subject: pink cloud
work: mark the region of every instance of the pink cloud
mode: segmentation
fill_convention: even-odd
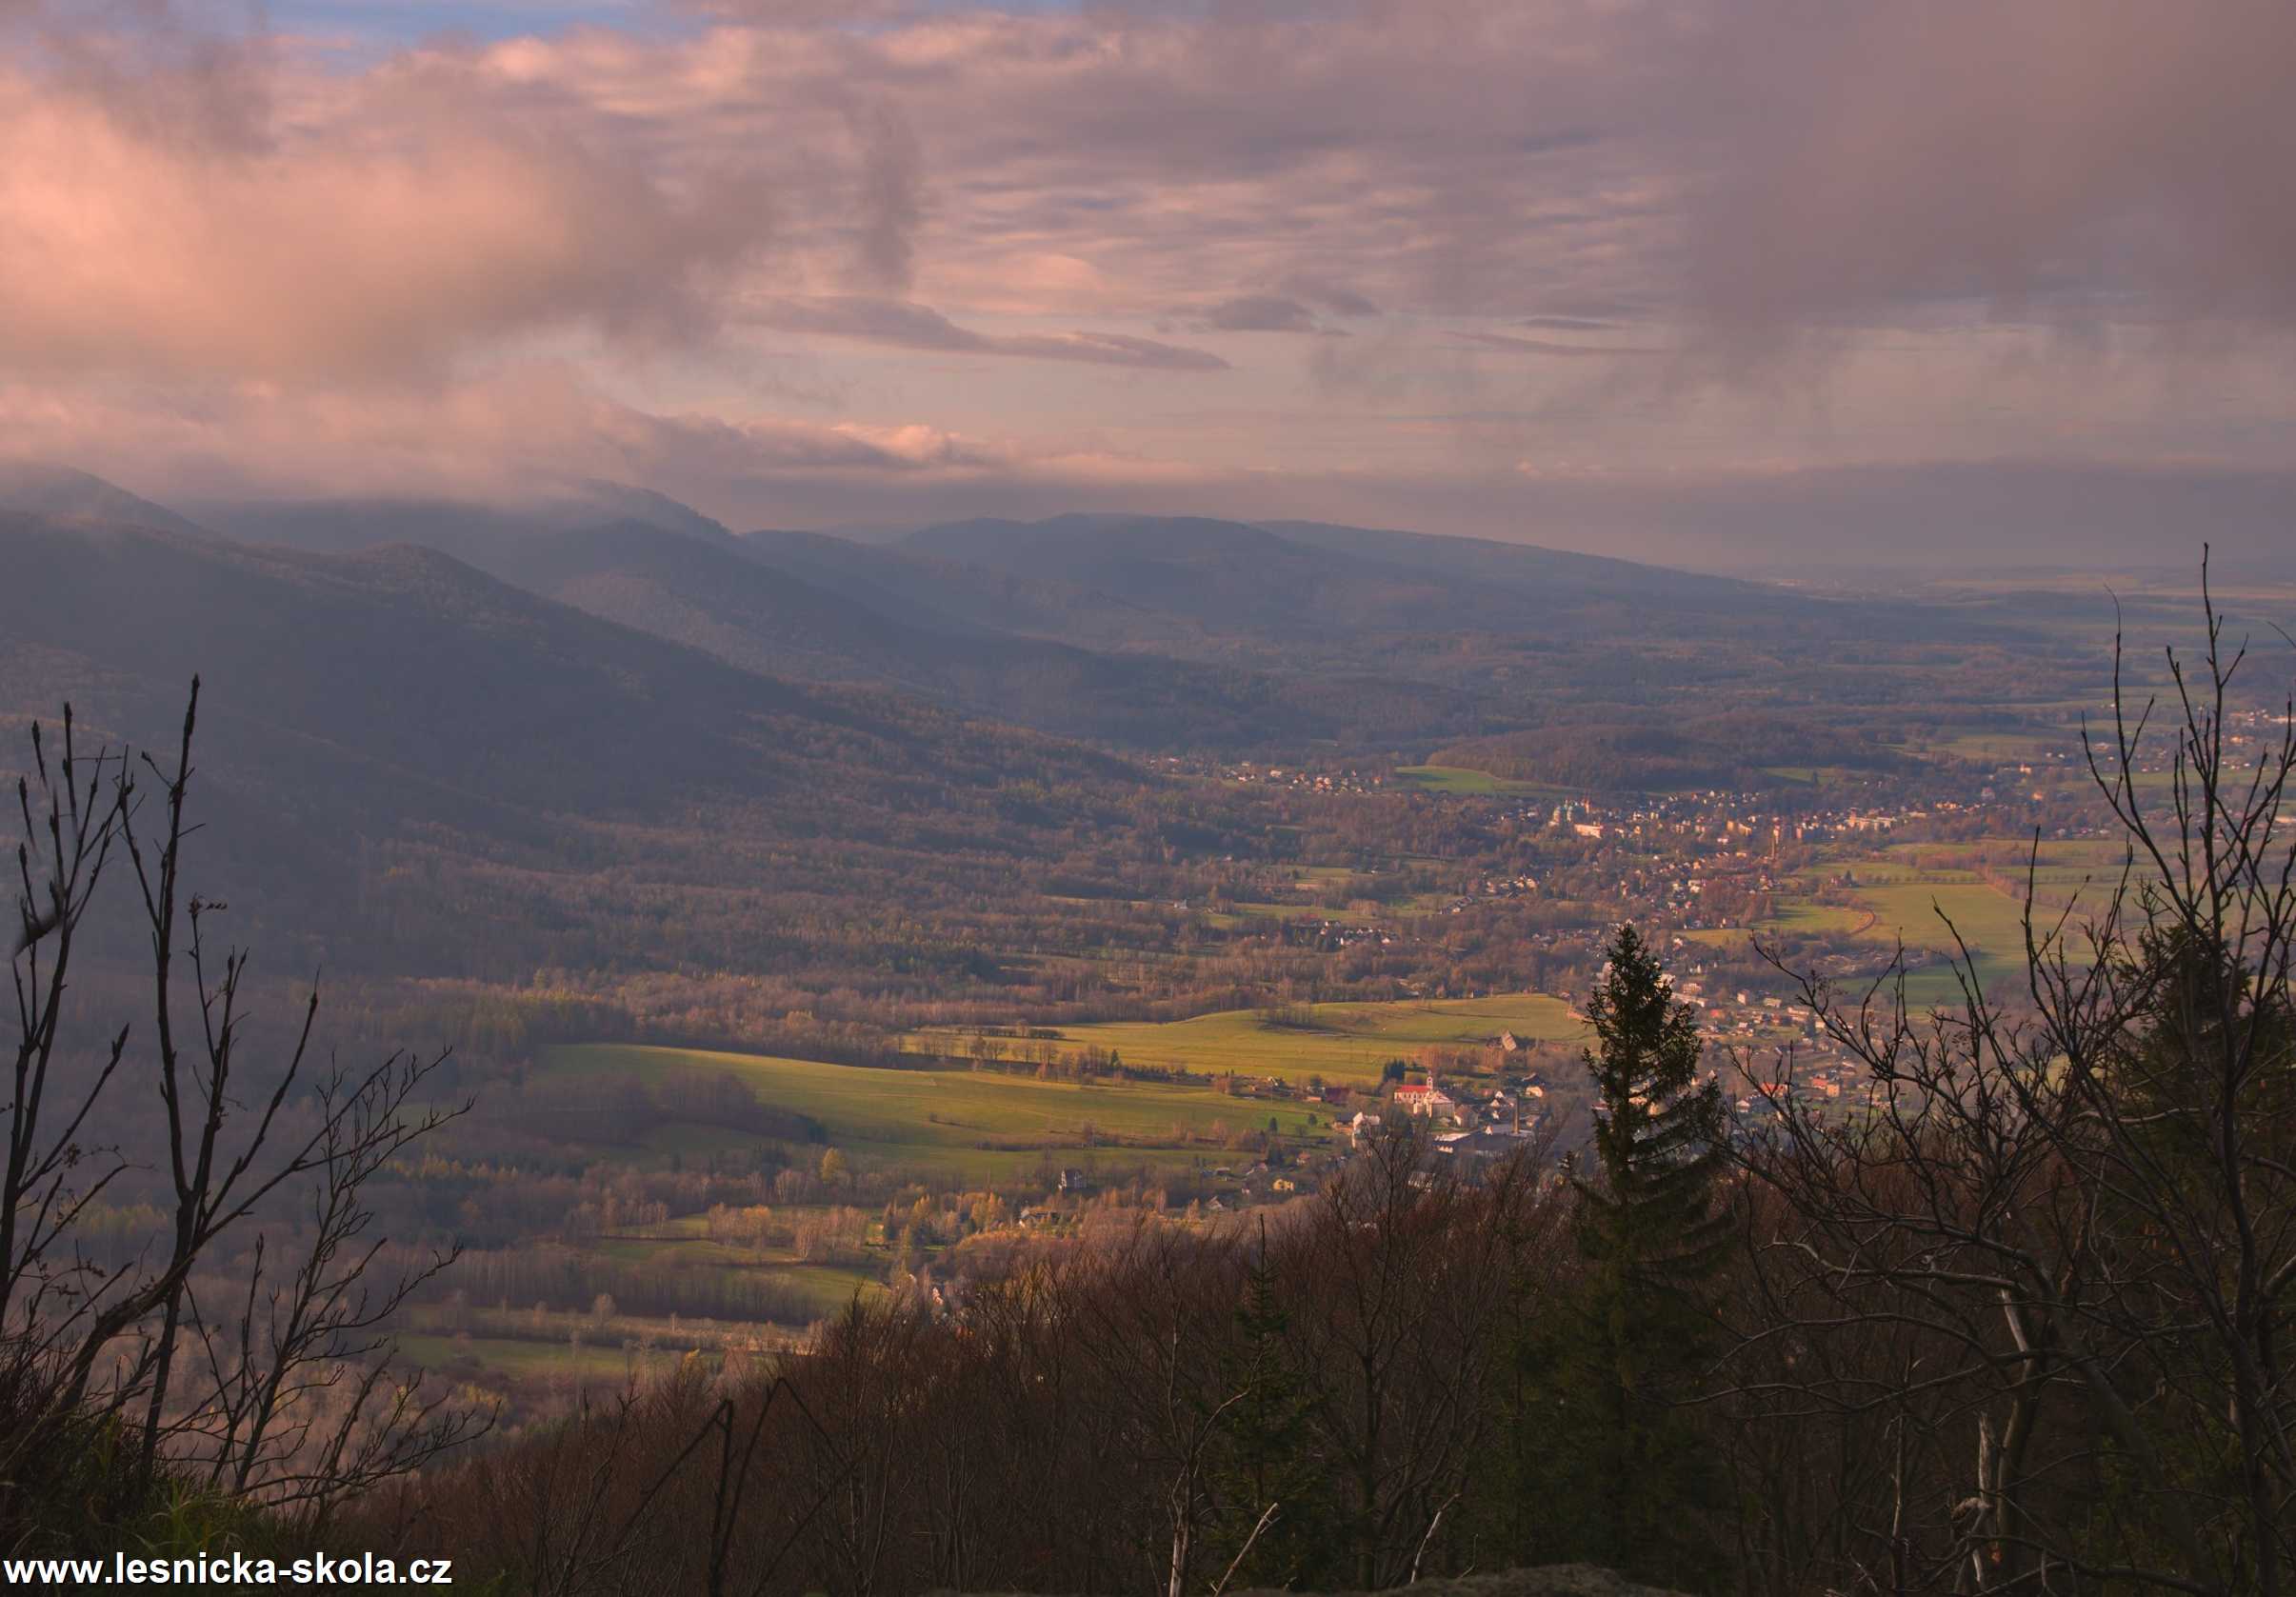
[[[597,469],[730,505],[909,503],[912,496],[1107,492],[1331,496],[1457,478],[1461,493],[1393,489],[1453,526],[1492,526],[1524,487],[1512,461],[1569,459],[1653,476],[1758,454],[1808,466],[1960,459],[2000,447],[2049,459],[2176,450],[2250,459],[2282,450],[2296,403],[2278,348],[2296,321],[2296,225],[2281,195],[2296,157],[2296,12],[2275,0],[2046,0],[1845,7],[1808,0],[1268,0],[1005,10],[864,0],[696,0],[674,28],[586,26],[504,41],[328,57],[283,37],[213,38],[140,4],[135,30],[103,32],[22,0],[0,83],[0,354],[14,381],[5,414],[67,458],[169,462],[181,477],[480,481],[489,473]],[[767,414],[786,358],[811,364],[802,415]],[[997,359],[861,360],[855,345]],[[1185,387],[1157,373],[1228,373]]]
[[[228,131],[165,110],[190,75],[162,64],[129,83],[10,70],[0,87],[0,352],[13,367],[69,373],[309,378],[437,370],[460,355],[505,340],[577,329],[623,341],[680,336],[709,323],[728,274],[758,255],[769,232],[764,197],[732,168],[679,184],[557,107],[513,104],[500,83],[449,57],[397,64],[352,80],[267,79],[276,110]]]
[[[435,387],[397,389],[308,383],[210,385],[191,403],[153,409],[139,389],[111,388],[64,396],[50,387],[21,382],[0,389],[0,425],[14,454],[81,463],[89,469],[143,483],[155,492],[215,496],[244,492],[492,494],[538,479],[602,475],[635,483],[676,483],[705,498],[702,487],[917,474],[954,476],[1012,466],[1006,448],[919,422],[820,421],[645,409],[601,392],[570,366],[546,364],[513,368],[482,379]]]
[[[0,106],[0,191],[13,223],[0,248],[0,313],[18,362],[283,374],[438,363],[491,343],[568,329],[638,342],[707,327],[734,294],[786,301],[907,291],[947,309],[1154,318],[1185,305],[1212,331],[1313,328],[1320,311],[1734,323],[1900,319],[1946,298],[2138,318],[2160,309],[2286,318],[2296,307],[2296,228],[2278,196],[2296,139],[2282,86],[2296,70],[2296,10],[2264,0],[2193,9],[2160,0],[1839,8],[1792,0],[1621,7],[1589,0],[1383,0],[1015,13],[747,0],[697,37],[588,29],[461,50],[436,46],[347,72],[328,72],[255,39],[211,43],[178,26],[141,51],[50,22],[44,66],[18,66]],[[1156,360],[1154,353],[1087,333],[1036,350],[1049,358]]]

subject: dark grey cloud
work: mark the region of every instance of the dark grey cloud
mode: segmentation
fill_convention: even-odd
[[[1465,330],[1452,333],[1454,340],[1476,348],[1508,353],[1571,358],[1595,358],[1647,356],[1667,352],[1662,349],[1647,346],[1575,344],[1485,330]]]
[[[1349,329],[1319,315],[1319,310],[1330,317],[1364,318],[1378,315],[1379,307],[1364,295],[1316,273],[1292,271],[1285,275],[1275,290],[1242,293],[1179,313],[1179,324],[1196,331],[1296,333],[1330,336],[1347,334]]]
[[[1212,352],[1131,335],[1090,331],[1078,331],[1062,334],[1004,336],[988,341],[991,352],[1005,353],[1172,370],[1228,370],[1229,363]]]
[[[785,332],[840,337],[908,349],[1066,361],[1174,371],[1226,370],[1229,363],[1210,351],[1131,335],[1084,330],[1048,334],[988,334],[957,325],[935,309],[909,302],[856,296],[823,296],[754,302],[744,309],[743,320]]]
[[[1277,285],[1278,290],[1331,314],[1351,317],[1374,316],[1380,313],[1380,306],[1352,288],[1313,270],[1293,270],[1286,274]]]
[[[928,53],[888,51],[865,39],[834,57],[849,82],[896,86],[936,173],[928,253],[938,265],[1008,250],[1022,237],[1122,274],[1137,307],[1189,304],[1205,284],[1237,285],[1237,295],[1289,299],[1323,317],[1365,316],[1386,307],[1447,314],[1545,309],[1550,301],[1622,290],[1651,256],[1623,237],[1657,226],[1656,195],[1636,189],[1643,96],[1668,29],[1627,29],[1603,0],[1340,0],[1340,4],[1089,7],[952,23]]]
[[[2296,322],[2296,209],[2287,199],[2296,163],[2296,7],[2280,0],[1922,0],[1922,4],[1837,6],[1800,0],[1734,0],[1716,7],[1698,63],[1670,111],[1681,141],[1665,151],[1696,183],[1687,205],[1685,299],[1718,331],[1763,342],[1806,329],[1981,314],[2074,323]]]
[[[1313,312],[1297,299],[1278,294],[1249,294],[1223,301],[1199,312],[1198,325],[1218,331],[1261,331],[1312,333],[1321,330]]]
[[[866,277],[876,288],[906,290],[913,277],[914,237],[924,213],[923,155],[919,141],[906,115],[889,100],[851,113],[855,135],[862,151],[859,172],[859,259]]]
[[[0,40],[10,45],[6,54],[36,70],[44,87],[103,107],[113,119],[144,137],[244,152],[269,145],[277,49],[253,7],[234,17],[228,7],[211,12],[178,6],[171,0],[0,0]]]

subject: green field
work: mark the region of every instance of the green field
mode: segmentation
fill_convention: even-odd
[[[1425,790],[1462,795],[1497,795],[1525,793],[1540,790],[1536,784],[1506,779],[1482,771],[1465,768],[1423,765],[1397,769],[1395,774],[1406,784]]]
[[[1207,918],[1214,925],[1231,927],[1252,920],[1293,921],[1297,920],[1330,921],[1345,925],[1365,926],[1376,924],[1380,917],[1376,909],[1348,906],[1308,905],[1251,902],[1236,902],[1228,912],[1209,914]]]
[[[1188,1137],[1209,1139],[1275,1120],[1286,1135],[1316,1135],[1305,1105],[1229,1097],[1208,1088],[1128,1083],[1079,1085],[988,1069],[881,1069],[729,1052],[612,1045],[569,1045],[544,1049],[543,1065],[553,1071],[628,1076],[672,1068],[732,1071],[769,1104],[812,1117],[823,1126],[829,1142],[868,1168],[902,1168],[986,1182],[1032,1170],[1051,1149],[1077,1163],[1088,1137],[1102,1145],[1101,1154],[1126,1164],[1188,1164],[1211,1150]],[[710,1132],[716,1141],[740,1140],[731,1133]]]
[[[1545,993],[1516,993],[1477,999],[1323,1004],[1308,1007],[1307,1027],[1270,1024],[1272,1011],[1257,1009],[1225,1011],[1170,1023],[1107,1023],[1061,1028],[1060,1046],[1110,1048],[1134,1065],[1299,1081],[1316,1074],[1334,1084],[1375,1082],[1386,1061],[1409,1057],[1422,1047],[1475,1045],[1510,1030],[1523,1041],[1574,1040],[1586,1034],[1582,1024],[1570,1018],[1567,1001]],[[962,1040],[951,1033],[923,1033],[918,1042],[937,1048],[955,1048]]]
[[[2119,875],[2120,850],[2111,844],[2085,841],[2046,843],[2035,860],[2024,842],[2007,841],[1982,847],[1993,881],[1977,871],[1946,864],[1969,853],[1934,845],[1903,845],[1846,863],[1856,881],[1854,898],[1874,919],[1862,933],[1864,939],[1954,957],[1957,938],[1974,956],[1976,970],[1990,994],[2008,997],[2025,990],[2024,903],[1995,883],[2004,880],[2022,888],[2028,872],[2040,896],[2036,929],[2046,930],[2066,901],[2077,894],[2082,905],[2069,923],[2074,928],[2109,901]],[[1908,977],[1908,995],[1920,1003],[1959,1003],[1963,994],[1949,966],[1934,962]],[[1836,917],[1857,913],[1844,907],[1804,905],[1782,908],[1779,925],[1797,914]]]
[[[501,1337],[403,1334],[396,1339],[399,1356],[409,1364],[422,1369],[441,1369],[468,1360],[518,1381],[568,1377],[589,1383],[623,1380],[634,1367],[642,1377],[657,1377],[674,1369],[686,1355],[682,1349],[628,1349],[602,1328],[598,1342],[575,1346],[569,1340],[543,1341]]]
[[[2003,998],[2023,988],[2025,961],[2023,905],[1994,888],[1973,878],[1966,880],[1913,880],[1860,888],[1857,895],[1877,916],[1867,940],[1887,943],[1902,940],[1905,946],[1957,959],[1956,937],[1967,949],[1987,992]],[[1935,962],[1907,974],[1907,998],[1921,1004],[1956,1004],[1963,993],[1950,964]]]
[[[589,1250],[597,1256],[627,1264],[661,1264],[679,1268],[741,1270],[793,1291],[813,1316],[828,1316],[843,1308],[857,1291],[868,1295],[883,1288],[878,1274],[856,1267],[798,1262],[785,1250],[778,1253],[712,1241],[698,1234],[702,1217],[694,1214],[672,1223],[674,1229],[695,1229],[695,1236],[662,1240],[609,1239],[594,1244]],[[786,1206],[776,1211],[786,1222],[805,1213],[804,1209]]]
[[[2078,753],[2080,735],[2077,729],[2069,728],[2058,730],[2016,732],[1981,732],[1960,733],[1925,746],[1923,752],[1964,760],[2036,763],[2045,761],[2052,754],[2062,756]]]
[[[857,1294],[868,1298],[884,1292],[885,1285],[876,1275],[856,1267],[800,1264],[784,1267],[772,1272],[774,1280],[800,1292],[815,1315],[826,1318],[838,1314]]]
[[[1869,919],[1867,911],[1848,907],[1802,902],[1789,902],[1779,905],[1770,919],[1763,924],[1762,931],[1807,935],[1821,935],[1861,931]]]
[[[1848,904],[1785,898],[1750,935],[1853,936],[1881,948],[1902,941],[1908,949],[1947,956],[1955,954],[1955,931],[1976,957],[1976,968],[1989,993],[2008,997],[2024,990],[2025,938],[2022,899],[1995,884],[2004,882],[2022,888],[2029,869],[2040,899],[2037,919],[2045,929],[2076,894],[2082,907],[2069,923],[2074,944],[2090,908],[2102,909],[2117,883],[2122,855],[2118,845],[2097,841],[2054,841],[2043,844],[2036,861],[2026,840],[1998,839],[1975,844],[1907,843],[1829,863],[1801,883],[1807,892],[1846,870],[1854,881]],[[1907,993],[1918,1005],[1958,1004],[1963,994],[1948,965],[1934,959],[1908,975]],[[1742,929],[1709,929],[1685,933],[1692,941],[1718,947],[1739,947],[1750,934]]]
[[[2024,948],[2024,905],[1982,881],[1918,880],[1859,888],[1856,897],[1874,911],[1876,920],[1865,936],[1881,941],[1903,940],[1907,945],[1950,951],[1957,942],[1992,954],[2013,954],[2022,960]]]

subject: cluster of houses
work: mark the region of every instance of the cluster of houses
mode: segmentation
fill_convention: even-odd
[[[1432,1132],[1435,1149],[1442,1154],[1483,1154],[1506,1152],[1538,1131],[1544,1120],[1545,1085],[1534,1077],[1511,1089],[1505,1085],[1459,1097],[1446,1091],[1432,1071],[1424,1082],[1398,1085],[1390,1100],[1392,1107],[1412,1117],[1428,1119],[1437,1128]],[[1356,1147],[1366,1133],[1378,1129],[1386,1117],[1367,1109],[1334,1125]],[[1513,1038],[1502,1040],[1512,1052]]]
[[[1288,945],[1309,944],[1325,951],[1333,951],[1357,947],[1392,947],[1397,935],[1377,926],[1360,922],[1315,916],[1313,911],[1304,909],[1298,918],[1288,917],[1281,923],[1283,939]]]
[[[1736,1049],[1749,1073],[1735,1107],[1742,1114],[1763,1115],[1778,1102],[1789,1100],[1837,1105],[1846,1112],[1872,1102],[1874,1088],[1862,1067],[1827,1029],[1822,1018],[1807,1005],[1744,990],[1707,995],[1702,983],[1692,979],[1677,988],[1678,996],[1700,1011],[1700,1033],[1711,1050]],[[1789,1070],[1780,1064],[1789,1052],[1793,1063]]]
[[[1336,772],[1323,772],[1242,762],[1214,767],[1218,775],[1227,780],[1244,784],[1272,787],[1286,787],[1322,792],[1366,792],[1386,787],[1385,773],[1376,772],[1367,775],[1352,769]],[[1184,769],[1182,760],[1168,757],[1166,765]]]

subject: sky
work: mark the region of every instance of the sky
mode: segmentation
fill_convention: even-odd
[[[2296,8],[2276,0],[285,0],[266,8],[157,0],[0,0],[0,450],[94,471],[153,499],[331,494],[511,495],[573,476],[650,487],[741,527],[878,527],[1085,509],[1324,519],[1597,549],[1703,567],[2184,564],[2204,537],[2235,556],[2296,556]]]

